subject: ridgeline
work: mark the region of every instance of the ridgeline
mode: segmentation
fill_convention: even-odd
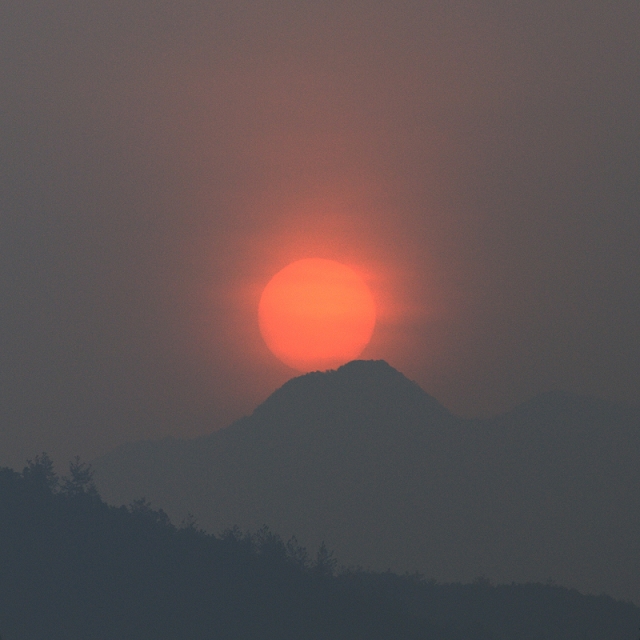
[[[175,527],[164,513],[140,499],[127,507],[108,506],[100,497],[93,481],[91,468],[77,460],[70,465],[68,477],[58,479],[46,454],[27,464],[22,473],[0,468],[0,636],[5,640],[321,640],[419,640],[508,640],[550,638],[557,640],[633,640],[640,620],[640,610],[629,603],[617,602],[607,596],[594,597],[551,585],[493,586],[482,579],[467,585],[440,585],[415,576],[337,570],[333,555],[322,545],[312,558],[293,540],[286,542],[265,528],[251,534],[232,529],[217,536],[203,532],[192,520]]]

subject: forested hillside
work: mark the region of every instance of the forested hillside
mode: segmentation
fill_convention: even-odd
[[[419,578],[351,571],[337,571],[331,554],[322,546],[312,558],[292,540],[286,543],[266,528],[250,535],[234,530],[215,536],[201,532],[193,521],[175,527],[162,511],[155,511],[142,499],[127,507],[108,506],[97,493],[89,467],[76,460],[65,478],[59,479],[45,454],[27,465],[22,473],[0,468],[0,634],[3,640],[86,640],[325,639],[505,640],[552,638],[559,640],[634,640],[640,617],[640,609],[605,597],[588,597],[560,588],[541,585],[494,587],[481,581],[471,585],[438,585]]]

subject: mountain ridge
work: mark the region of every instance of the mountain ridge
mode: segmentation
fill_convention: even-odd
[[[266,523],[285,537],[293,535],[312,548],[325,539],[342,562],[383,570],[420,571],[439,580],[454,581],[485,575],[497,581],[544,581],[550,577],[567,586],[640,601],[639,564],[633,540],[640,532],[640,519],[625,512],[624,504],[640,499],[640,480],[634,462],[640,454],[636,413],[602,409],[590,414],[589,406],[604,407],[597,399],[576,402],[591,420],[584,421],[571,394],[553,394],[537,398],[491,420],[468,420],[455,416],[412,381],[383,361],[356,361],[334,371],[310,373],[290,380],[247,416],[224,429],[193,440],[148,441],[121,448],[94,462],[97,483],[106,500],[118,504],[144,496],[178,521],[190,511],[207,530],[216,531],[235,525],[256,529]]]

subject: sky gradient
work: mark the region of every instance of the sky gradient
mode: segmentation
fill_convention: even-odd
[[[125,441],[170,435],[188,437],[210,432],[245,414],[296,373],[275,359],[260,338],[256,313],[260,293],[272,276],[291,261],[312,257],[334,259],[355,268],[371,287],[379,309],[378,326],[362,358],[384,358],[458,415],[487,417],[543,391],[558,389],[636,403],[640,386],[640,6],[637,1],[449,2],[229,2],[5,0],[0,10],[0,463],[18,467],[43,449],[61,463],[78,453],[88,460]]]

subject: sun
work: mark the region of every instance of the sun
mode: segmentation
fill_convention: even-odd
[[[314,258],[301,260],[292,263],[277,273],[266,286],[260,299],[258,313],[260,331],[267,345],[276,357],[289,366],[302,372],[335,368],[359,356],[371,338],[376,323],[376,308],[372,294],[362,278],[351,268],[332,260]]]

